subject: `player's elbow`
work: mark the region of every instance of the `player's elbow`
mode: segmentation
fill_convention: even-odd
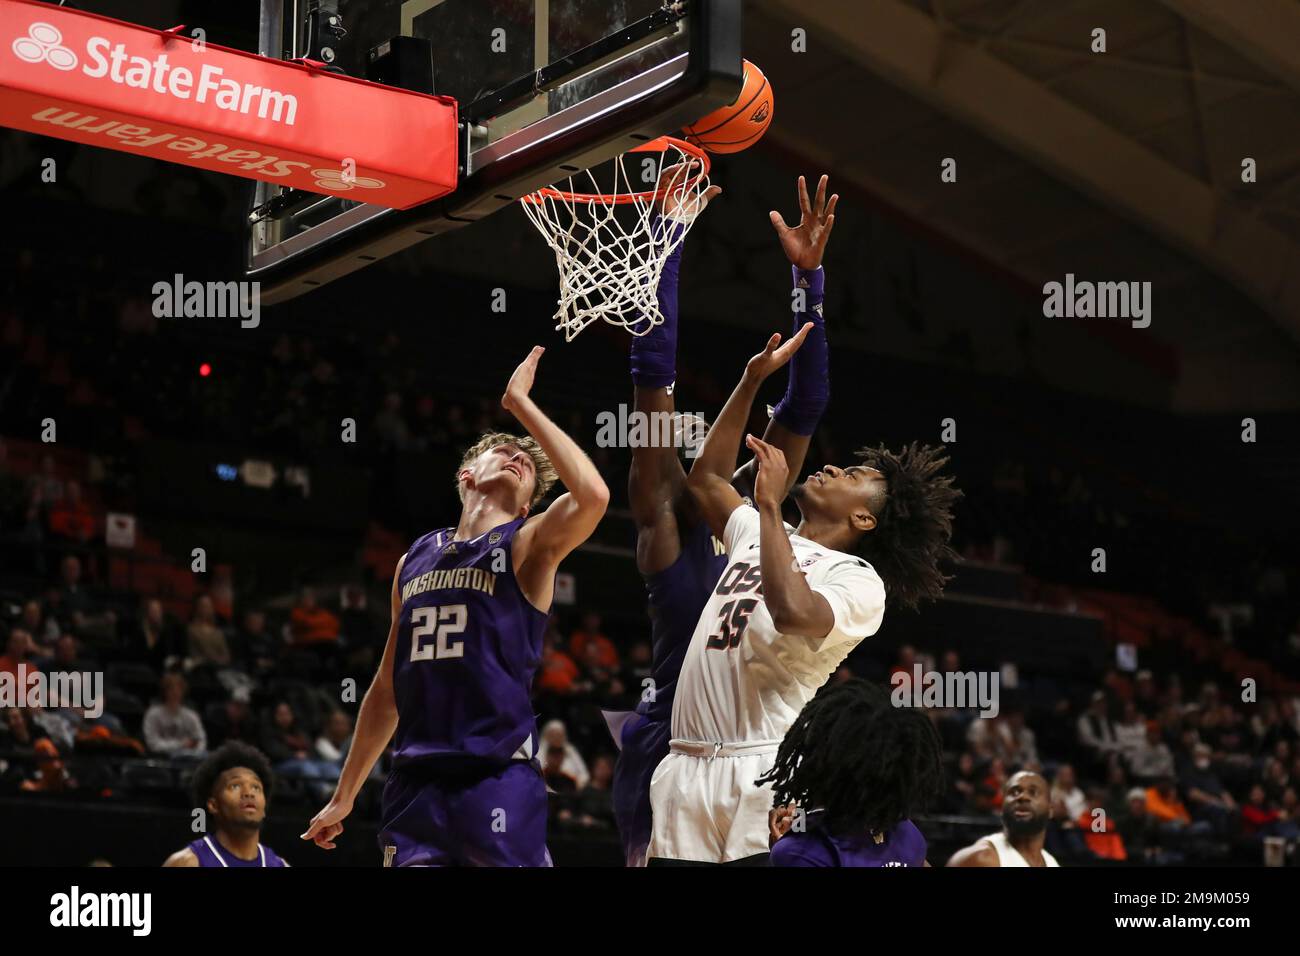
[[[602,517],[607,510],[610,499],[610,493],[608,485],[598,477],[580,489],[570,492],[582,511]]]

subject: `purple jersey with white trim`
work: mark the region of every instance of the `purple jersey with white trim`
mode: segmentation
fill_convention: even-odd
[[[927,847],[924,836],[910,820],[901,821],[885,834],[883,841],[878,843],[871,835],[837,836],[829,833],[819,821],[820,814],[814,812],[807,815],[807,829],[803,832],[789,832],[776,841],[771,850],[769,862],[773,866],[842,867],[924,867]]]
[[[532,758],[536,752],[536,719],[529,693],[541,659],[547,614],[533,606],[523,594],[514,575],[511,550],[514,537],[526,519],[519,518],[466,541],[453,541],[454,528],[442,529],[418,538],[409,551],[398,582],[401,607],[394,659],[394,689],[398,715],[394,766],[466,758],[476,762]]]
[[[197,857],[200,867],[221,868],[260,867],[285,867],[289,865],[271,849],[259,843],[257,857],[252,860],[244,860],[237,857],[226,848],[220,845],[216,838],[209,835],[194,841],[187,846]]]
[[[651,699],[640,703],[636,711],[653,720],[670,721],[676,685],[687,649],[702,612],[728,561],[722,546],[703,521],[685,530],[681,537],[681,550],[676,560],[665,569],[645,577],[652,624],[652,672],[654,693]]]

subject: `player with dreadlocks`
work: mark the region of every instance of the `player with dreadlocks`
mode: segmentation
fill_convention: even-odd
[[[807,326],[784,346],[778,333],[748,363],[744,374],[709,433],[686,481],[700,514],[724,545],[729,563],[713,589],[685,654],[672,714],[670,751],[652,776],[650,865],[721,863],[766,864],[771,787],[754,782],[766,773],[794,719],[854,647],[881,627],[886,603],[911,608],[940,594],[947,579],[938,564],[951,556],[952,507],[961,494],[941,471],[948,460],[941,449],[913,443],[894,453],[883,447],[860,449],[850,467],[825,466],[791,491],[803,519],[797,529],[783,523],[781,509],[790,470],[780,450],[750,434],[744,438],[757,463],[753,508],[746,507],[731,482],[741,440],[761,383],[800,349]]]
[[[909,817],[938,796],[943,781],[941,741],[931,721],[921,711],[892,705],[885,690],[857,678],[822,690],[806,705],[783,739],[772,769],[755,782],[771,784],[777,809],[773,810],[771,866],[872,867],[926,865],[926,840]]]

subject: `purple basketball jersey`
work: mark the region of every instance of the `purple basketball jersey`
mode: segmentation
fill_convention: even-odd
[[[612,789],[614,810],[628,865],[640,865],[651,833],[650,783],[654,770],[669,751],[671,717],[676,685],[687,648],[704,607],[727,564],[727,558],[706,525],[702,523],[684,531],[679,558],[666,569],[645,577],[652,621],[652,662],[653,696],[637,705],[637,714],[624,726]]]
[[[525,519],[511,521],[468,541],[452,541],[453,529],[444,529],[422,536],[410,548],[398,582],[402,604],[394,660],[394,690],[399,718],[395,739],[395,767],[468,758],[472,762],[502,762],[533,757],[537,749],[535,716],[529,695],[541,657],[547,613],[535,608],[523,595],[514,576],[511,551],[513,538]]]
[[[883,841],[878,843],[872,835],[835,836],[826,831],[818,819],[820,815],[816,812],[808,814],[805,832],[789,832],[773,845],[770,855],[770,865],[775,866],[837,867],[924,867],[927,845],[919,829],[909,820],[903,820],[884,835]]]
[[[666,568],[645,578],[652,623],[652,670],[654,694],[651,700],[642,702],[636,710],[654,721],[670,721],[676,684],[690,640],[713,589],[728,563],[727,557],[705,523],[700,523],[683,532],[679,557]]]
[[[197,856],[200,867],[230,868],[249,867],[285,867],[288,865],[272,850],[259,843],[257,857],[251,860],[244,860],[237,857],[226,848],[220,845],[215,836],[208,835],[189,843],[188,848]]]

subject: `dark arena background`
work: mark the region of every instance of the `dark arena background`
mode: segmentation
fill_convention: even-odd
[[[868,443],[943,442],[960,489],[946,595],[915,613],[893,611],[830,680],[911,681],[930,671],[996,675],[1001,691],[997,717],[954,706],[926,709],[943,738],[944,796],[918,819],[932,867],[1000,825],[1003,782],[1018,769],[1038,769],[1054,788],[1046,846],[1065,867],[1294,866],[1300,863],[1300,561],[1300,6],[1278,0],[1215,4],[1193,0],[746,0],[742,46],[776,91],[773,126],[752,150],[713,157],[712,181],[724,188],[685,241],[676,402],[711,420],[771,331],[790,332],[789,270],[767,212],[797,217],[795,177],[827,175],[841,198],[825,260],[831,401],[807,458],[812,471]],[[553,330],[556,261],[516,204],[242,319],[161,315],[157,283],[240,280],[253,181],[13,130],[0,130],[0,186],[6,220],[0,268],[0,666],[102,673],[106,706],[97,720],[67,708],[6,706],[0,726],[0,863],[10,866],[155,867],[193,838],[189,776],[200,754],[233,739],[259,746],[278,771],[263,839],[295,867],[373,867],[386,756],[367,783],[333,853],[297,839],[327,797],[386,638],[393,566],[414,539],[459,513],[454,475],[464,449],[483,431],[519,429],[499,401],[510,373],[536,343],[546,346],[533,396],[596,462],[613,495],[596,533],[563,563],[533,697],[546,748],[565,748],[550,770],[549,846],[557,867],[622,865],[609,792],[616,751],[600,711],[633,708],[650,669],[650,630],[627,494],[630,451],[597,442],[601,419],[631,402],[627,333],[599,322],[570,344]],[[203,26],[212,44],[257,50],[258,3],[82,0],[71,6],[156,28]],[[178,675],[203,737],[188,748],[154,737],[147,721],[166,675]],[[1082,284],[1125,284],[1130,313],[1101,317],[1073,307]],[[781,373],[759,399],[776,403]]]

